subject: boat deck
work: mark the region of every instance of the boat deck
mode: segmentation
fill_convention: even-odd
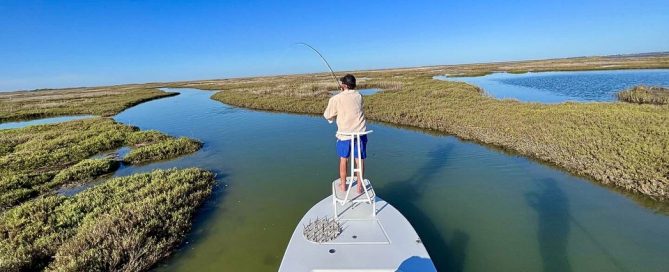
[[[320,218],[333,217],[332,196],[328,196],[310,209],[300,221],[292,236],[281,264],[280,271],[432,271],[436,270],[422,242],[410,224],[400,212],[379,197],[375,196],[377,217],[372,216],[370,204],[362,202],[348,203],[341,208],[339,221],[342,225],[343,232],[336,238],[328,242],[320,243],[311,242],[304,238],[303,234],[304,228],[310,221]],[[352,188],[350,197],[355,195],[366,198],[357,194],[357,188]]]
[[[357,179],[354,179],[353,184],[351,188],[349,193],[348,200],[351,200],[355,202],[362,201],[367,201],[366,193],[358,193],[358,189],[357,187],[358,183]],[[335,179],[332,183],[333,188],[337,198],[341,200],[345,199],[346,195],[346,192],[339,189],[341,184],[340,179]],[[375,192],[369,180],[365,179],[364,182],[365,187],[370,195],[370,197],[376,197]],[[347,184],[351,184],[350,178],[347,178]]]

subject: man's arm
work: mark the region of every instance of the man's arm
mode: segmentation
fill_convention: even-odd
[[[323,115],[325,119],[327,119],[329,123],[332,123],[337,115],[336,104],[336,100],[335,102],[334,97],[333,97],[329,99],[328,104]]]

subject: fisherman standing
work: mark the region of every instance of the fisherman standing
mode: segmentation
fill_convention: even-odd
[[[340,158],[339,166],[340,180],[340,190],[346,191],[347,162],[350,155],[357,159],[358,153],[358,147],[350,136],[341,135],[340,133],[345,133],[366,132],[366,120],[363,109],[363,100],[361,94],[355,90],[356,84],[356,80],[353,75],[348,74],[340,79],[340,92],[329,99],[328,105],[323,115],[331,124],[335,118],[338,129],[336,135],[337,139],[336,146],[337,153]],[[361,135],[361,160],[354,163],[364,172],[364,160],[366,157],[366,151],[367,135]],[[362,173],[358,173],[358,193],[362,193]],[[354,154],[350,154],[351,149],[350,144],[354,144]]]

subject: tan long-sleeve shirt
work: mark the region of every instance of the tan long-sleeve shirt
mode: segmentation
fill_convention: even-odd
[[[355,90],[347,90],[339,93],[329,99],[328,105],[323,115],[329,122],[336,118],[338,130],[337,132],[362,132],[366,131],[366,120],[363,109],[363,100],[361,94]],[[351,138],[349,137],[343,135],[337,134],[336,137],[341,140],[347,140]]]

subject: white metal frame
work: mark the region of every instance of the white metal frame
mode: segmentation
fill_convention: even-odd
[[[332,190],[332,194],[334,214],[334,218],[338,220],[337,205],[339,204],[344,205],[350,202],[354,203],[363,202],[371,204],[372,208],[372,216],[376,217],[376,207],[375,200],[376,196],[372,197],[367,188],[366,183],[369,183],[371,188],[371,183],[369,180],[365,180],[363,176],[362,163],[358,163],[358,168],[355,167],[355,160],[362,162],[361,154],[362,152],[361,136],[369,134],[374,131],[370,130],[369,131],[359,132],[337,132],[337,134],[351,137],[352,142],[350,146],[350,177],[345,180],[347,188],[345,196],[342,200],[338,198],[336,193],[337,187],[336,182],[333,183]],[[356,173],[359,173],[360,178],[359,185],[363,187],[366,198],[354,199],[349,199],[350,190],[353,186],[354,179]],[[357,147],[358,153],[356,158],[354,158],[354,143]]]

